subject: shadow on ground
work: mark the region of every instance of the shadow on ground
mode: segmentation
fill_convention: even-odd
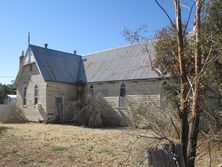
[[[20,123],[25,122],[27,121],[22,111],[17,109],[15,105],[0,105],[0,122],[3,123]]]
[[[10,128],[2,126],[0,126],[0,135],[5,131],[9,129],[10,129]]]

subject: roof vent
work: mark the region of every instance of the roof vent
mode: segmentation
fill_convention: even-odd
[[[77,50],[75,50],[73,52],[75,56],[77,54]]]
[[[46,50],[48,46],[48,44],[47,43],[44,44],[45,48]]]

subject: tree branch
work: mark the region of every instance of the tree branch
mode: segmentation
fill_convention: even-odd
[[[155,0],[155,1],[158,6],[165,14],[169,20],[172,26],[172,28],[173,26],[175,30],[176,28],[174,23],[173,25],[173,22],[171,18],[167,12],[163,7],[158,1],[159,0]]]
[[[186,31],[190,20],[191,15],[193,8],[194,7],[196,2],[194,1],[190,9],[188,18],[186,22],[186,23],[183,34],[185,34]]]
[[[171,122],[173,125],[176,131],[178,137],[180,140],[180,136],[179,131],[176,126],[171,116],[170,118]]]

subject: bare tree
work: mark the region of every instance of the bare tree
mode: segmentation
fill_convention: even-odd
[[[173,22],[170,17],[166,11],[157,0],[154,0],[157,4],[164,12],[170,21],[170,22],[173,28],[174,27],[176,34],[176,39],[177,43],[176,47],[177,53],[175,53],[175,55],[179,65],[179,69],[180,87],[179,109],[180,125],[180,132],[181,132],[180,136],[180,140],[182,145],[182,149],[185,162],[186,165],[187,163],[187,154],[188,142],[189,132],[188,113],[188,103],[187,99],[189,91],[189,82],[187,78],[188,78],[185,66],[186,62],[184,52],[185,48],[184,43],[184,37],[185,39],[183,28],[181,13],[181,9],[180,0],[174,0],[175,14],[176,18],[175,23],[175,27]]]
[[[180,0],[174,0],[176,20],[176,24],[177,40],[177,51],[178,49],[177,55],[179,63],[180,81],[180,104],[179,102],[180,110],[180,114],[181,124],[180,122],[181,130],[181,141],[184,159],[185,159],[185,165],[186,163],[187,158],[188,134],[189,130],[188,117],[187,105],[187,101],[188,89],[189,91],[187,76],[185,68],[184,53],[184,47],[183,38],[184,38],[182,26],[181,10],[180,5]]]
[[[196,9],[195,26],[194,30],[195,38],[195,67],[195,74],[194,83],[193,100],[192,109],[191,128],[189,134],[189,138],[188,157],[187,156],[188,160],[189,167],[193,167],[195,166],[195,162],[196,152],[197,142],[199,130],[199,122],[200,116],[201,96],[201,86],[200,82],[201,62],[201,58],[200,39],[200,18],[201,8],[201,4],[200,0],[196,0]]]
[[[162,10],[166,15],[170,22],[172,28],[175,33],[175,44],[174,39],[169,41],[171,46],[169,50],[163,53],[169,54],[173,55],[174,62],[170,62],[170,67],[166,67],[167,65],[165,63],[164,68],[168,70],[173,71],[174,75],[179,78],[179,84],[177,85],[171,84],[176,91],[178,93],[179,97],[177,105],[178,105],[178,110],[180,121],[180,140],[182,147],[184,159],[186,166],[195,166],[195,160],[197,149],[197,143],[199,131],[199,126],[200,114],[203,109],[204,104],[202,99],[203,91],[201,87],[204,83],[203,81],[203,77],[208,68],[215,62],[217,55],[212,56],[211,47],[207,52],[207,57],[203,60],[202,53],[202,49],[203,45],[200,37],[202,32],[201,29],[201,13],[202,5],[205,1],[197,0],[191,5],[187,21],[185,24],[183,24],[181,8],[182,4],[181,4],[180,0],[173,0],[175,9],[175,22],[173,22],[171,18],[163,6],[162,7],[158,0],[155,0],[156,3]],[[195,6],[195,16],[194,31],[191,36],[188,36],[186,32],[191,16],[192,11]],[[162,74],[164,80],[164,72],[161,68],[159,69],[152,68],[159,73],[157,74]],[[135,33],[132,35],[137,35],[136,41],[138,42],[138,39],[144,39],[139,33]],[[187,49],[187,38],[190,40],[192,47]],[[171,61],[163,59],[161,63]],[[212,41],[212,48],[215,44],[215,41]],[[178,72],[174,72],[176,68],[178,68]],[[125,35],[129,35],[126,32]],[[173,36],[167,36],[170,38]]]

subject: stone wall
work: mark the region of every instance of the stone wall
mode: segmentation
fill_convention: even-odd
[[[150,112],[157,113],[162,106],[161,102],[162,80],[140,80],[118,81],[102,82],[92,83],[88,83],[84,85],[84,95],[80,92],[78,92],[78,84],[68,84],[56,82],[45,82],[38,70],[37,66],[34,64],[32,64],[32,70],[30,70],[30,64],[25,66],[24,66],[19,85],[17,85],[17,104],[18,110],[22,110],[27,119],[31,121],[59,122],[67,122],[72,121],[76,112],[73,108],[73,102],[83,101],[77,97],[87,97],[87,94],[90,94],[90,86],[93,86],[93,94],[103,97],[106,102],[106,106],[109,105],[113,109],[111,113],[110,107],[105,107],[106,109],[109,108],[110,112],[108,111],[102,113],[107,113],[108,117],[106,117],[106,120],[113,119],[117,118],[122,118],[122,121],[118,121],[118,124],[126,126],[126,125],[136,121],[133,120],[134,115],[141,106],[144,101],[148,105],[147,109]],[[122,108],[119,107],[120,90],[120,86],[123,82],[126,86],[126,94],[125,99],[126,105]],[[34,105],[34,90],[36,84],[39,90],[38,103],[37,105]],[[23,92],[25,85],[27,88],[27,104],[23,106]],[[60,100],[61,106],[58,106],[58,99]]]
[[[47,85],[47,101],[46,99],[47,107],[47,118],[49,122],[60,121],[60,122],[64,122],[72,120],[74,111],[72,109],[72,102],[77,100],[77,96],[76,85],[72,84],[67,84],[55,82],[48,82]],[[62,98],[63,107],[61,117],[59,121],[58,119],[58,107],[56,104],[56,98]]]
[[[138,126],[144,126],[146,120],[147,119],[142,116],[144,113],[140,113],[140,118],[138,118],[138,112],[140,108],[146,108],[144,112],[149,111],[147,112],[153,113],[157,115],[161,109],[162,106],[161,101],[162,81],[160,80],[134,80],[130,81],[122,81],[93,83],[89,83],[85,86],[88,88],[88,92],[90,92],[90,86],[93,85],[93,89],[94,95],[99,95],[103,97],[107,102],[116,112],[112,112],[116,115],[118,115],[122,118],[121,125],[126,125],[133,124],[135,123],[135,119],[139,119],[140,125]],[[125,95],[126,106],[123,108],[119,108],[119,97],[120,87],[121,83],[125,83],[126,87],[126,97]],[[134,117],[137,116],[136,118]]]
[[[149,79],[151,80],[138,80],[120,81],[101,82],[91,83],[87,83],[87,86],[89,89],[90,85],[93,85],[94,93],[103,95],[105,97],[114,97],[119,96],[119,92],[121,83],[125,83],[126,85],[126,95],[155,95],[160,94],[160,92],[162,81],[160,80],[153,80]]]
[[[44,121],[44,115],[46,112],[46,84],[43,78],[39,72],[37,67],[35,63],[34,63],[26,65],[21,69],[23,70],[20,77],[18,86],[16,84],[17,92],[16,103],[17,109],[23,112],[26,118],[30,121],[36,121],[34,122],[40,121]],[[36,84],[38,87],[38,105],[34,105],[34,91]],[[26,94],[26,105],[23,105],[23,99],[24,87],[28,88],[27,89]],[[41,112],[37,109],[41,106]]]

